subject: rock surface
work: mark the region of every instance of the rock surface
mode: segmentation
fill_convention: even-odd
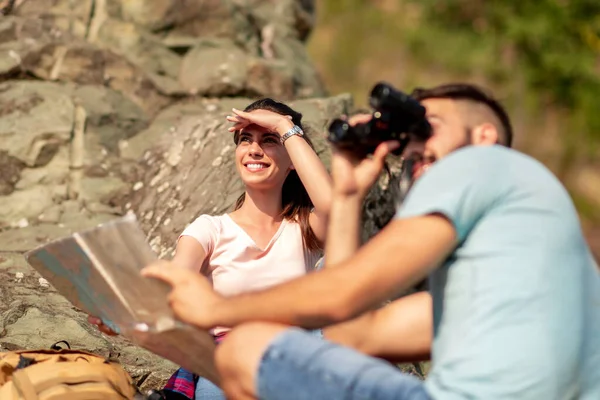
[[[329,99],[302,43],[313,27],[313,0],[208,0],[202,1],[180,0],[16,0],[11,8],[0,0],[3,16],[0,20],[0,216],[0,275],[4,283],[0,289],[0,351],[25,348],[46,348],[63,339],[75,347],[119,359],[142,389],[161,387],[177,366],[120,338],[105,337],[86,322],[86,316],[71,305],[26,264],[22,254],[42,244],[115,218],[131,207],[141,216],[150,238],[162,237],[161,247],[172,247],[173,236],[197,213],[226,209],[241,189],[233,174],[230,152],[233,143],[225,128],[224,117],[233,105],[243,107],[254,98],[267,96],[285,100],[320,97],[320,100],[298,100],[298,106],[321,132],[325,121],[352,107],[349,96]],[[183,200],[190,205],[182,211],[169,206],[154,210],[152,202],[165,198]],[[74,134],[84,132],[83,148],[74,146]],[[194,175],[191,182],[174,172],[179,167]],[[152,180],[145,169],[161,171],[162,177]],[[204,190],[216,187],[226,188],[227,196]],[[201,152],[191,146],[179,148],[188,141],[201,144]],[[173,179],[169,188],[164,186],[167,171]],[[153,226],[160,220],[160,230]]]

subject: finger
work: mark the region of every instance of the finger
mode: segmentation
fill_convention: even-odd
[[[348,119],[348,123],[352,126],[362,123],[366,123],[372,119],[372,115],[370,114],[357,114],[352,116]]]
[[[228,127],[228,131],[233,132],[240,130],[249,125],[245,123],[238,123],[233,126],[229,128]]]
[[[161,260],[141,270],[142,276],[160,280],[172,286],[184,284],[198,278],[199,274],[190,270],[178,266],[171,262],[165,260]]]
[[[141,274],[143,277],[152,278],[164,281],[172,286],[178,282],[183,279],[182,274],[185,270],[180,268],[174,267],[171,263],[164,261],[152,264],[146,268],[142,269]]]
[[[400,143],[397,141],[387,141],[378,145],[373,154],[373,159],[378,162],[382,163],[387,155],[391,152],[399,147]]]
[[[338,148],[334,146],[332,149],[332,157],[337,160],[342,159],[350,163],[351,165],[356,166],[363,159],[357,154],[349,150],[343,149]]]
[[[238,123],[243,122],[247,122],[247,119],[239,116],[227,116],[226,118],[228,121]]]
[[[160,280],[172,285],[174,284],[174,277],[171,273],[172,271],[164,268],[155,266],[155,265],[144,268],[141,272],[141,276],[148,278],[152,278]]]
[[[238,116],[241,117],[245,119],[250,119],[251,114],[247,112],[242,111],[235,108],[232,108],[232,112]]]

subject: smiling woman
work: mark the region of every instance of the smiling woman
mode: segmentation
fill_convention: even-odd
[[[303,275],[313,270],[323,248],[331,198],[331,184],[329,176],[302,127],[302,115],[284,104],[270,99],[263,99],[250,104],[244,111],[236,110],[227,119],[234,124],[229,131],[234,133],[236,169],[246,189],[235,203],[234,212],[216,216],[202,215],[186,228],[179,238],[174,263],[179,266],[199,272],[208,278],[217,292],[227,296],[266,288]],[[191,399],[225,399],[223,392],[210,382],[180,368],[166,385],[165,392],[175,393]],[[217,343],[223,340],[229,329],[221,326],[212,332]]]

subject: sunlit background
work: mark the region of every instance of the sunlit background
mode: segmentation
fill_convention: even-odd
[[[516,130],[515,147],[538,158],[551,168],[571,191],[589,236],[596,249],[600,247],[600,0],[322,0],[317,2],[316,26],[308,41],[309,51],[330,93],[351,92],[357,105],[366,106],[368,91],[377,80],[385,80],[407,91],[417,86],[429,86],[456,80],[474,82],[492,89],[508,108]]]

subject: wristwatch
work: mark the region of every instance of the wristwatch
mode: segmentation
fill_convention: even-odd
[[[291,129],[281,136],[280,140],[282,145],[283,145],[286,140],[292,136],[296,135],[301,136],[305,135],[303,131],[298,125],[294,125]]]

